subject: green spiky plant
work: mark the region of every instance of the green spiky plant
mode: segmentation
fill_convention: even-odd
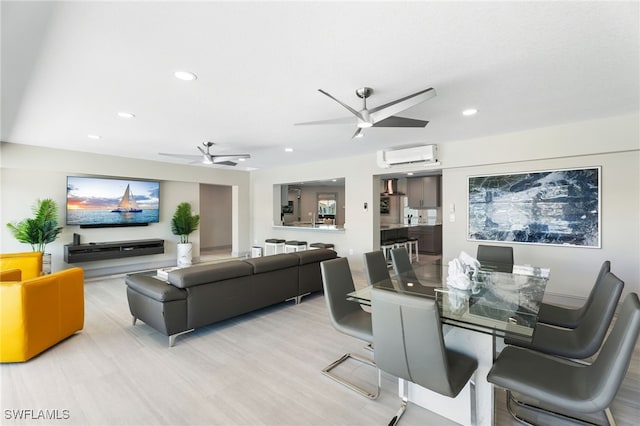
[[[16,223],[7,223],[7,226],[14,237],[20,242],[30,244],[33,251],[38,251],[44,253],[46,245],[54,241],[62,231],[63,227],[59,227],[57,222],[58,212],[57,204],[51,199],[38,199],[32,208],[34,217],[26,219]]]
[[[183,202],[178,205],[171,221],[171,229],[173,234],[180,236],[180,243],[189,243],[189,235],[197,229],[199,225],[200,215],[192,215],[191,204],[187,202]]]

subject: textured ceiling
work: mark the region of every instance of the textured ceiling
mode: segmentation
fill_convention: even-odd
[[[370,152],[385,148],[451,141],[628,113],[639,110],[640,2],[323,2],[2,2],[2,141],[164,161],[183,162],[157,155],[161,152],[196,154],[196,146],[208,140],[218,143],[217,153],[251,153],[252,159],[238,166],[262,168]],[[350,112],[316,90],[321,88],[355,108],[361,109],[354,89],[367,85],[376,91],[367,103],[371,108],[428,87],[434,87],[439,95],[398,115],[431,121],[426,128],[369,128],[364,138],[351,140],[356,124],[293,126],[298,122],[348,117]],[[195,82],[182,82],[171,76],[175,70],[190,70],[199,76]],[[461,111],[471,106],[480,110],[475,117],[462,117]],[[117,117],[119,110],[135,113],[136,118],[127,120]],[[89,133],[101,135],[100,141],[86,138]],[[284,147],[294,148],[294,153],[284,153]]]

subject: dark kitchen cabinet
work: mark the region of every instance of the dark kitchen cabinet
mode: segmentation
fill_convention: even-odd
[[[419,253],[430,254],[442,254],[442,225],[425,226],[414,226],[409,229],[409,236],[412,237],[417,238],[418,242],[418,247]]]
[[[427,177],[411,178],[407,178],[407,187],[408,207],[416,209],[431,208],[440,207],[440,176],[425,176]]]

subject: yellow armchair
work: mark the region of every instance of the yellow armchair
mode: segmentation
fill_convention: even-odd
[[[29,279],[42,275],[42,252],[24,252],[20,253],[0,254],[0,271],[4,271],[12,269],[18,269],[22,271],[22,279]]]
[[[26,361],[82,329],[84,325],[84,274],[82,268],[72,268],[49,274],[21,281],[0,281],[0,362],[19,362]]]

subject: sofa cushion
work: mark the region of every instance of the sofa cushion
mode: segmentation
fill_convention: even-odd
[[[244,262],[252,267],[254,274],[258,274],[291,267],[297,267],[299,263],[299,259],[295,254],[291,253],[289,254],[280,254],[248,259],[244,260]]]
[[[299,265],[302,265],[316,262],[320,262],[324,260],[332,259],[337,257],[337,253],[335,251],[327,249],[318,249],[314,250],[309,250],[296,252],[291,254],[298,256],[299,261]]]
[[[253,270],[252,266],[240,260],[233,260],[219,263],[199,265],[180,269],[169,272],[168,279],[171,284],[177,287],[182,288],[240,277],[244,276],[251,275]]]

